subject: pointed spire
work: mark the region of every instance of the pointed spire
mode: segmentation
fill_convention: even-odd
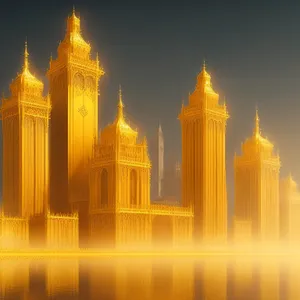
[[[118,111],[117,119],[119,120],[123,120],[124,116],[123,115],[123,109],[124,107],[122,99],[122,94],[121,85],[119,85],[119,96]]]
[[[28,55],[29,57],[27,46],[27,37],[25,41],[24,57],[24,64],[23,68],[25,70],[23,71],[28,70]]]
[[[72,15],[75,16],[76,16],[75,5],[73,5]]]
[[[206,62],[204,58],[203,62],[203,66],[202,68],[205,72],[206,68]]]
[[[256,110],[255,123],[254,134],[256,137],[260,135],[260,121],[258,113],[258,110],[256,106]]]

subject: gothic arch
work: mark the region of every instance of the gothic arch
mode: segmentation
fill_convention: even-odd
[[[102,207],[107,207],[108,205],[108,171],[105,169],[103,169],[100,174],[100,201],[99,206]]]
[[[134,169],[133,168],[130,172],[130,203],[131,205],[135,205],[139,204],[137,202],[138,195],[137,192],[138,184],[137,175],[137,171]]]

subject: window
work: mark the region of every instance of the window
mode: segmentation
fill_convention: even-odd
[[[100,184],[100,207],[107,207],[108,205],[108,173],[106,169],[104,169],[101,171]]]
[[[137,205],[137,174],[136,170],[131,170],[130,175],[130,204],[133,205]]]

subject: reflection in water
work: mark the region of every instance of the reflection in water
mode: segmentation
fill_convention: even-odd
[[[198,260],[190,258],[171,259],[163,258],[120,258],[66,259],[62,258],[40,259],[0,259],[0,299],[27,300],[58,299],[65,300],[81,299],[85,300],[92,299],[118,300],[125,299],[153,299],[157,300],[180,299],[227,300],[246,299],[272,300],[282,299],[295,300],[300,299],[300,263],[293,261],[293,263],[266,260],[256,261],[245,258],[232,259],[216,258]]]

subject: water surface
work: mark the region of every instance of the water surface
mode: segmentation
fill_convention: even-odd
[[[20,299],[33,300],[54,299],[71,300],[80,299],[84,300],[137,299],[188,299],[199,299],[208,300],[231,299],[252,300],[256,299],[267,300],[287,299],[292,300],[300,300],[300,262],[289,258],[236,258],[215,257],[203,258],[153,258],[149,257],[141,258],[103,257],[99,258],[34,258],[0,258],[0,299]]]

